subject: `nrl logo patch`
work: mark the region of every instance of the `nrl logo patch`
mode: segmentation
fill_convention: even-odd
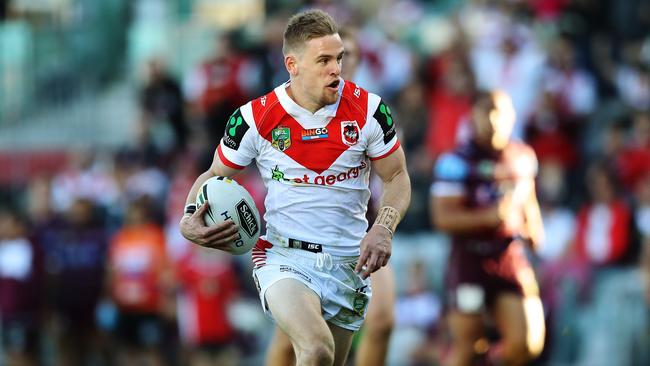
[[[358,125],[356,121],[341,121],[341,135],[343,143],[349,146],[353,146],[358,142],[360,130]]]
[[[291,146],[290,129],[287,127],[279,127],[272,130],[272,146],[276,149],[282,152],[286,150]]]

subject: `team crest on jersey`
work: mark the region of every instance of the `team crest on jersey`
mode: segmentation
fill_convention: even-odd
[[[357,121],[341,121],[341,135],[343,143],[349,146],[353,146],[358,142],[360,130]]]
[[[272,146],[276,149],[283,152],[288,149],[291,145],[290,128],[286,127],[278,127],[272,130]]]

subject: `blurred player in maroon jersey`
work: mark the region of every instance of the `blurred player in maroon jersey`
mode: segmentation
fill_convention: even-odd
[[[535,275],[527,259],[524,246],[528,244],[534,249],[543,235],[541,217],[535,191],[534,179],[537,171],[537,160],[531,148],[522,143],[509,141],[515,117],[510,98],[502,92],[481,92],[476,95],[471,115],[474,132],[472,139],[440,157],[434,169],[435,180],[431,187],[433,220],[437,228],[451,235],[452,247],[446,281],[449,311],[448,318],[452,341],[451,349],[445,363],[449,365],[470,365],[481,358],[492,364],[521,365],[538,356],[542,352],[545,333],[544,316]],[[491,320],[499,334],[501,340],[493,345],[487,341],[485,331],[486,319]]]
[[[369,305],[363,333],[355,358],[355,365],[361,366],[384,365],[387,355],[388,347],[394,323],[395,287],[395,282],[392,267],[388,265],[371,274],[373,293],[373,299]],[[344,45],[345,53],[343,61],[342,77],[347,80],[354,80],[355,73],[361,61],[361,50],[355,32],[351,29],[342,28],[339,32]],[[295,364],[295,355],[289,338],[276,326],[275,334],[267,353],[267,366],[282,366]],[[373,222],[376,215],[376,204],[371,198],[368,210],[369,222]]]

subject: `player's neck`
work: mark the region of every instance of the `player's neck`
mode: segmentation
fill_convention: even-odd
[[[313,114],[324,106],[319,104],[312,101],[310,101],[308,97],[304,96],[304,94],[299,92],[295,92],[295,88],[290,82],[286,89],[287,95],[297,104],[301,107]]]

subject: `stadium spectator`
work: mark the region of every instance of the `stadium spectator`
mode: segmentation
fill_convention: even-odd
[[[517,120],[513,129],[513,138],[523,139],[527,122],[542,89],[541,84],[543,67],[546,56],[539,47],[539,43],[532,31],[527,19],[521,17],[519,13],[514,12],[516,4],[512,3],[468,2],[465,11],[475,11],[479,13],[474,16],[462,14],[461,21],[464,25],[464,32],[469,35],[472,46],[470,50],[469,57],[472,69],[476,78],[477,88],[489,90],[502,90],[512,98]]]
[[[44,254],[46,291],[47,330],[55,345],[55,364],[76,366],[85,364],[95,357],[100,347],[95,318],[96,307],[102,295],[108,237],[97,205],[88,199],[76,198],[63,216],[55,216],[49,222],[41,225],[35,233],[38,244]]]
[[[184,151],[188,143],[189,131],[184,112],[185,104],[180,84],[168,71],[162,60],[152,59],[146,63],[146,71],[145,82],[140,92],[140,135],[139,144],[145,144],[150,141],[165,153],[178,153]],[[165,135],[165,129],[172,132]]]
[[[624,142],[615,158],[616,169],[619,178],[627,191],[633,191],[637,183],[646,173],[650,171],[650,112],[637,112],[632,117],[632,125],[629,134],[629,138]]]
[[[114,203],[118,196],[118,188],[106,164],[100,158],[98,152],[90,147],[82,147],[69,150],[68,166],[53,178],[51,193],[52,206],[57,213],[66,212],[74,202],[79,199],[86,199],[104,208]]]
[[[28,229],[26,220],[17,214],[15,210],[0,206],[0,353],[8,366],[27,366],[40,364],[40,338],[42,326],[42,315],[43,265],[41,252],[27,236]]]
[[[578,142],[580,132],[586,122],[586,117],[594,110],[596,102],[596,85],[593,76],[576,62],[576,51],[571,39],[566,35],[560,35],[552,42],[547,62],[543,70],[542,92],[539,97],[527,123],[526,130],[527,139],[535,151],[539,160],[554,159],[561,161],[568,168],[575,166],[577,159],[579,146]]]
[[[617,183],[615,174],[606,163],[594,162],[589,167],[585,176],[585,182],[589,195],[589,199],[580,209],[577,216],[577,226],[575,248],[577,257],[589,268],[616,264],[630,259],[628,256],[631,249],[630,240],[631,213],[628,205],[620,194],[620,188]]]
[[[248,96],[248,84],[245,79],[250,76],[251,70],[249,65],[250,61],[238,48],[234,32],[217,36],[214,43],[212,54],[187,76],[184,82],[185,97],[190,102],[190,106],[193,116],[201,125],[197,137],[204,139],[202,147],[202,151],[210,157],[212,154],[211,147],[217,145],[232,111],[245,102]]]
[[[230,321],[229,316],[230,306],[238,294],[239,289],[237,273],[231,256],[223,252],[208,248],[192,245],[184,257],[177,263],[177,274],[180,288],[178,316],[179,328],[182,340],[189,353],[188,364],[192,366],[205,366],[212,365],[235,366],[239,364],[240,357],[236,348],[237,334]]]
[[[475,86],[473,74],[469,63],[465,41],[460,35],[462,31],[459,29],[455,40],[449,48],[440,55],[430,60],[427,65],[427,107],[429,112],[426,145],[429,154],[432,159],[436,159],[439,155],[455,148],[460,136],[460,126],[467,117],[471,109],[471,100]]]
[[[146,196],[131,202],[128,208],[124,225],[111,239],[108,258],[106,287],[117,310],[117,317],[114,334],[118,349],[117,359],[120,365],[138,365],[142,363],[150,365],[162,365],[163,361],[160,347],[165,336],[164,317],[173,314],[171,291],[174,287],[172,269],[167,258],[164,233],[161,227],[152,220],[152,204]]]

